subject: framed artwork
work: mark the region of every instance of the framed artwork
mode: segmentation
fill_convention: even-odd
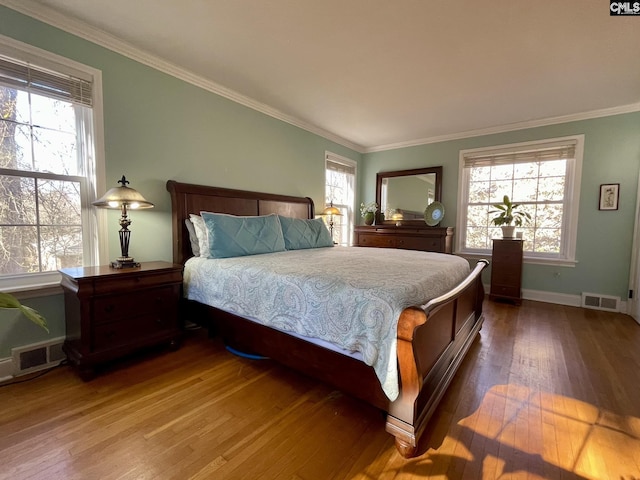
[[[619,190],[620,184],[600,184],[599,206],[599,210],[618,210]]]

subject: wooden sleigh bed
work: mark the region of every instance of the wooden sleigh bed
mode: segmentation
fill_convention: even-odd
[[[489,263],[482,259],[472,270],[468,277],[449,292],[422,305],[405,309],[398,320],[397,335],[397,359],[400,382],[400,394],[396,400],[390,401],[385,394],[372,368],[363,362],[280,331],[206,305],[191,301],[185,301],[188,318],[206,326],[223,338],[226,343],[238,349],[269,357],[278,362],[329,384],[386,412],[386,430],[393,435],[399,452],[406,458],[416,455],[420,436],[480,329],[483,321],[482,304],[484,296],[480,273]],[[310,198],[276,195],[181,183],[171,180],[166,183],[172,201],[173,263],[183,264],[193,255],[185,221],[190,215],[204,211],[246,216],[275,214],[304,219],[314,218],[314,205]]]

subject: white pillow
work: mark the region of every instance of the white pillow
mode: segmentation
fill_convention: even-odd
[[[200,256],[204,258],[210,258],[209,249],[208,233],[204,221],[200,215],[190,214],[190,219],[194,226],[200,249]]]

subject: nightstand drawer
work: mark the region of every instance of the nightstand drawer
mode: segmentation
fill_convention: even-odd
[[[110,294],[121,292],[129,292],[158,285],[164,285],[168,283],[182,283],[182,276],[180,272],[173,271],[167,271],[153,274],[127,275],[111,278],[102,278],[94,282],[94,293],[97,295],[105,293]]]
[[[164,312],[156,314],[148,314],[141,316],[107,324],[97,325],[93,328],[92,342],[94,351],[106,349],[111,349],[119,346],[138,343],[140,340],[171,329],[176,328],[174,319],[177,311],[173,312]]]
[[[129,317],[134,317],[146,313],[151,313],[162,312],[166,310],[170,310],[175,303],[176,294],[178,294],[177,287],[169,286],[144,290],[124,294],[96,297],[93,303],[94,310],[93,315],[93,319],[95,324],[109,323]]]

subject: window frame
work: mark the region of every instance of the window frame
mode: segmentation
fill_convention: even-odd
[[[480,258],[492,255],[490,249],[474,249],[465,247],[466,237],[467,210],[469,193],[470,169],[464,167],[466,157],[484,155],[488,156],[508,153],[515,153],[547,148],[560,143],[575,143],[575,158],[568,160],[567,167],[565,193],[563,204],[562,244],[559,254],[551,256],[533,252],[524,252],[524,262],[531,263],[574,267],[577,262],[576,255],[580,193],[584,147],[584,134],[576,135],[532,141],[461,150],[459,152],[458,212],[456,224],[456,254],[469,258]]]
[[[329,151],[325,151],[325,162],[324,171],[325,175],[324,186],[324,196],[325,202],[328,195],[327,188],[328,187],[327,180],[328,162],[340,164],[353,169],[353,200],[351,205],[338,204],[334,203],[335,208],[340,208],[342,207],[347,209],[346,224],[340,220],[340,225],[347,229],[347,246],[353,245],[354,237],[355,215],[355,209],[357,186],[357,161],[333,153]],[[324,204],[323,209],[327,207],[329,204]],[[345,245],[343,244],[337,243],[340,245]]]
[[[93,84],[93,105],[84,121],[92,124],[92,132],[86,132],[85,137],[89,144],[82,142],[79,148],[89,148],[83,153],[89,156],[85,178],[86,186],[81,193],[83,232],[83,266],[105,264],[107,260],[108,231],[106,211],[91,207],[91,202],[97,198],[97,192],[106,190],[105,167],[102,80],[102,72],[99,70],[42,49],[18,41],[0,34],[0,54],[18,60],[31,63],[50,70],[90,80]],[[40,290],[44,291],[51,287],[57,287],[50,292],[58,292],[61,275],[57,271],[11,275],[0,275],[0,291],[13,292]],[[28,176],[35,176],[45,179],[49,174],[42,172],[32,172],[12,170],[11,173],[23,172]]]

